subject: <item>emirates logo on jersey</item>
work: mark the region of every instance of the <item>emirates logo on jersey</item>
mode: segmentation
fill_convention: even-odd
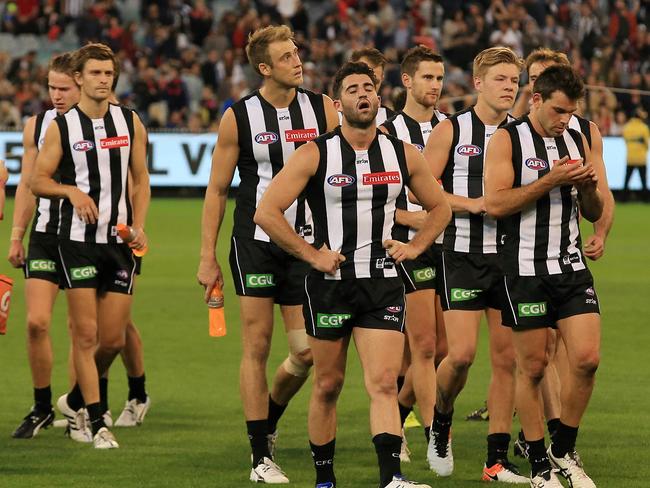
[[[356,181],[354,177],[349,175],[343,174],[336,174],[328,177],[327,182],[330,186],[339,187],[345,187],[351,185]]]
[[[318,134],[316,128],[310,128],[306,129],[285,130],[285,142],[303,142],[310,141],[316,138]]]
[[[465,144],[467,145],[462,145],[458,147],[456,151],[459,155],[464,156],[477,156],[481,154],[483,150],[479,147],[475,145],[469,144]]]
[[[90,150],[94,148],[94,144],[92,141],[86,140],[82,140],[73,144],[72,148],[76,151],[83,152],[89,151]]]
[[[125,135],[126,136],[120,136],[100,139],[100,149],[110,149],[114,148],[125,147],[129,145],[129,137]]]
[[[261,132],[256,135],[254,139],[256,143],[264,145],[272,144],[278,141],[278,135],[273,132]]]
[[[548,168],[548,163],[544,160],[537,158],[528,158],[525,162],[526,167],[534,171],[540,171],[545,169]]]
[[[399,171],[393,171],[389,172],[368,173],[363,175],[362,181],[363,185],[376,185],[393,184],[397,184],[401,183],[401,177]]]

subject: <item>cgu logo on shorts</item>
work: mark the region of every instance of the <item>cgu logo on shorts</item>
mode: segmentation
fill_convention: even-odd
[[[530,169],[536,171],[540,171],[545,169],[548,168],[548,163],[544,160],[537,158],[529,158],[525,161],[525,165]]]
[[[356,181],[355,177],[349,175],[341,174],[336,174],[328,177],[327,182],[330,186],[339,187],[345,187],[351,185]]]
[[[363,185],[374,185],[393,184],[397,184],[401,183],[401,179],[399,171],[392,171],[390,172],[385,172],[369,173],[363,174]]]
[[[71,275],[71,279],[76,281],[79,280],[84,280],[94,278],[97,274],[97,270],[95,266],[84,266],[86,267],[72,268],[70,269]]]
[[[316,138],[318,134],[316,128],[310,128],[306,129],[285,130],[285,138],[286,142],[303,142],[310,141]]]
[[[464,156],[477,156],[481,154],[483,150],[479,147],[475,145],[469,144],[465,144],[467,145],[462,145],[458,147],[456,151],[459,155]]]
[[[51,260],[42,259],[40,260],[30,260],[28,268],[30,272],[31,271],[56,272],[56,266],[55,262]]]
[[[73,144],[72,148],[76,151],[83,152],[89,151],[90,150],[94,148],[94,144],[92,141],[86,140],[82,140]]]
[[[435,278],[435,270],[431,267],[427,267],[421,269],[413,270],[413,276],[415,282],[420,282],[429,281]]]
[[[451,301],[455,302],[460,301],[465,301],[477,298],[478,293],[484,291],[480,289],[473,289],[451,288]]]
[[[110,149],[114,148],[125,147],[129,145],[129,137],[125,135],[126,136],[120,136],[100,139],[100,149]]]
[[[321,313],[317,313],[317,326],[325,328],[341,328],[344,324],[345,321],[351,318],[351,314],[341,313],[327,314]]]
[[[256,143],[266,145],[274,143],[278,141],[278,136],[276,133],[272,132],[261,132],[256,135],[254,139]]]
[[[246,274],[246,286],[249,288],[259,288],[270,287],[275,286],[273,274]]]
[[[518,313],[519,317],[536,317],[545,316],[547,312],[547,302],[540,302],[536,303],[518,303]]]

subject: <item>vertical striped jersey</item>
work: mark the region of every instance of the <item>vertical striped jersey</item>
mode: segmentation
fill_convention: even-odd
[[[76,106],[55,119],[61,134],[63,156],[59,165],[61,184],[74,185],[93,199],[99,211],[99,218],[95,224],[87,224],[79,218],[69,200],[64,199],[61,206],[61,215],[58,234],[60,238],[81,242],[96,243],[122,243],[115,230],[118,223],[132,224],[132,210],[128,195],[127,176],[131,157],[134,134],[134,112],[126,107],[109,104],[109,108],[103,118],[91,119]]]
[[[591,137],[590,124],[589,120],[574,114],[569,121],[568,127],[582,133],[585,137],[587,141],[588,146],[591,147],[592,143]]]
[[[298,87],[295,97],[287,108],[277,108],[268,103],[256,90],[231,106],[236,119],[240,152],[237,164],[241,181],[235,207],[233,235],[268,242],[270,237],[253,221],[256,208],[274,176],[280,171],[291,154],[301,145],[312,140],[326,131],[327,125],[323,96]],[[303,195],[285,211],[285,217],[292,227],[309,242],[313,242],[313,227],[311,213]]]
[[[320,153],[318,170],[307,185],[306,193],[314,218],[316,245],[326,244],[331,250],[339,250],[347,258],[333,277],[324,273],[325,279],[381,278],[398,276],[395,264],[383,247],[383,242],[391,237],[397,198],[409,181],[403,142],[378,130],[376,136],[367,151],[355,151],[341,134],[341,127],[315,140]]]
[[[446,114],[435,110],[431,120],[427,122],[419,122],[409,116],[403,112],[395,115],[386,121],[383,125],[390,134],[405,142],[412,144],[421,152],[423,151],[430,134],[435,126],[441,121],[447,118]],[[404,194],[399,197],[397,203],[397,208],[413,212],[424,210],[421,205],[411,202],[408,197],[408,188],[404,187]],[[393,236],[396,239],[404,242],[411,240],[417,231],[402,225],[396,224],[394,229]]]
[[[32,232],[37,232],[51,234],[57,234],[59,222],[59,216],[61,201],[60,199],[53,199],[41,197],[36,197],[36,210],[32,225]],[[50,124],[58,115],[56,109],[52,109],[44,111],[37,115],[35,124],[34,135],[34,143],[39,152],[43,144],[46,132]],[[58,172],[54,176],[55,181],[59,180]]]
[[[448,117],[453,126],[453,137],[447,164],[442,175],[442,185],[446,192],[469,198],[478,198],[484,195],[484,158],[490,138],[499,126],[515,120],[512,116],[507,115],[501,125],[486,125],[481,121],[472,107]],[[498,233],[496,220],[486,215],[471,214],[467,212],[454,212],[451,220],[444,233],[443,246],[445,250],[468,253],[493,254],[497,252]]]
[[[502,251],[504,255],[503,265],[506,273],[524,276],[540,276],[567,273],[587,268],[581,250],[578,214],[577,191],[573,185],[565,185],[553,189],[547,194],[518,213],[503,219],[505,236]],[[569,128],[559,137],[543,137],[535,131],[528,117],[523,118],[504,127],[512,140],[512,161],[514,169],[514,188],[526,186],[546,175],[557,161],[565,156],[575,159],[586,157],[581,133]]]

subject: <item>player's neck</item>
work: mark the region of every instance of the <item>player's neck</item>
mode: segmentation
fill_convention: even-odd
[[[429,122],[432,118],[434,114],[435,108],[434,106],[427,107],[417,102],[411,97],[407,96],[406,102],[403,111],[406,115],[420,123]]]
[[[540,122],[535,113],[535,111],[531,111],[530,116],[529,114],[529,119],[534,131],[542,137],[547,138],[552,137],[554,136],[546,132]]]
[[[344,118],[341,128],[341,132],[344,138],[354,150],[363,151],[369,148],[376,135],[376,131],[377,131],[375,123],[368,127],[363,129],[350,126]]]
[[[488,105],[485,101],[484,102],[479,94],[479,96],[476,105],[474,106],[474,110],[479,119],[486,125],[499,125],[506,119],[508,112],[507,110],[496,110]]]
[[[91,119],[100,119],[104,117],[108,111],[109,103],[108,98],[100,101],[92,99],[91,98],[82,96],[80,101],[78,105],[79,109]]]
[[[288,107],[296,96],[296,87],[289,88],[283,87],[270,80],[266,80],[259,91],[261,96],[271,105],[276,108],[283,108]]]

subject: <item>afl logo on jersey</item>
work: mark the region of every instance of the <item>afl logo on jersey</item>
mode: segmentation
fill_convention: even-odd
[[[483,150],[479,147],[475,145],[467,144],[469,145],[463,145],[458,147],[457,149],[457,153],[462,156],[477,156],[481,154]]]
[[[271,144],[277,142],[279,138],[277,134],[273,132],[260,132],[262,133],[258,133],[255,137],[255,142],[259,144],[263,144],[266,145]]]
[[[328,177],[327,182],[330,186],[339,187],[345,187],[351,185],[356,181],[354,177],[349,175],[341,174],[336,174]]]
[[[86,140],[82,140],[75,143],[72,146],[75,151],[84,152],[88,151],[94,148],[94,143],[91,141]]]
[[[414,144],[416,143],[412,144],[419,150],[417,151],[423,152],[424,148],[424,146],[419,144]]]
[[[545,161],[541,159],[537,158],[530,158],[525,161],[525,165],[530,169],[536,171],[544,170],[544,169],[548,168],[548,163]]]

